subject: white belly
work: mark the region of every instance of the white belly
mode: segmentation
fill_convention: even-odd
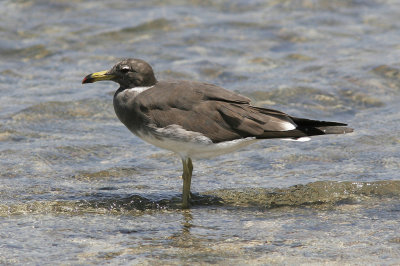
[[[211,140],[204,136],[198,136],[198,135],[194,138],[187,137],[179,138],[176,136],[171,137],[170,135],[166,134],[164,136],[160,134],[156,137],[152,134],[138,133],[137,131],[136,135],[145,141],[151,144],[160,148],[172,151],[176,153],[182,158],[191,158],[195,159],[200,158],[209,158],[223,154],[230,153],[253,143],[257,141],[256,137],[251,137],[239,139],[217,143],[212,143]]]

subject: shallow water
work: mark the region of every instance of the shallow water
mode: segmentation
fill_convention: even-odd
[[[400,264],[400,134],[400,45],[400,4],[395,0],[337,1],[314,0],[287,1],[44,1],[2,1],[0,11],[0,238],[0,264],[52,264],[59,262],[70,264],[191,264],[300,264]],[[315,137],[311,142],[299,143],[275,140],[258,142],[238,152],[213,159],[195,161],[192,189],[195,193],[194,208],[186,211],[180,210],[181,162],[175,155],[144,143],[134,136],[117,120],[112,107],[112,95],[117,85],[106,82],[83,86],[79,83],[86,74],[107,69],[124,57],[141,57],[152,64],[159,79],[190,79],[211,82],[241,93],[253,99],[254,104],[284,111],[296,116],[349,123],[356,131],[350,135]]]

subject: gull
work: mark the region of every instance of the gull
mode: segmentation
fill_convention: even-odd
[[[82,80],[83,84],[106,80],[114,81],[120,86],[113,96],[113,103],[115,112],[120,121],[134,134],[143,140],[160,148],[174,152],[181,158],[183,167],[182,177],[183,181],[182,208],[190,208],[190,191],[193,166],[192,159],[207,158],[233,152],[257,141],[264,139],[287,139],[299,141],[308,141],[310,136],[333,134],[341,134],[353,132],[346,124],[337,122],[321,121],[295,117],[276,110],[251,106],[250,99],[241,95],[212,84],[194,81],[173,80],[165,81],[157,81],[152,68],[146,61],[131,58],[120,61],[109,70],[89,74]]]

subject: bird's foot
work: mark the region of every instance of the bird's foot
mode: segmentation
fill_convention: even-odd
[[[195,202],[197,202],[197,200],[201,198],[202,197],[200,197],[195,194],[191,192],[189,192],[189,195],[187,200],[183,200],[182,204],[182,208],[185,209],[187,209],[194,205]]]

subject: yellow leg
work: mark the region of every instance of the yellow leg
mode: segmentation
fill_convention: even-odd
[[[182,208],[185,209],[189,208],[190,188],[191,184],[191,180],[193,168],[192,162],[193,161],[189,158],[185,159],[182,159],[183,169],[183,174],[182,176],[183,180],[183,184],[182,203]]]

